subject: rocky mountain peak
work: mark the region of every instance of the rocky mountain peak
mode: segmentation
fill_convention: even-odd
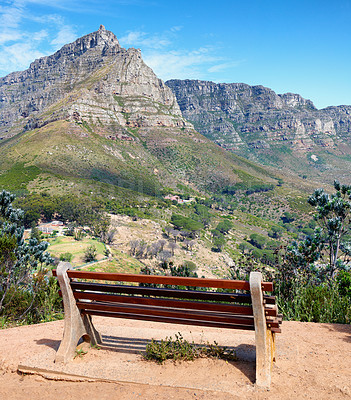
[[[67,44],[55,53],[52,55],[35,60],[30,66],[30,69],[34,69],[38,67],[38,65],[42,64],[46,65],[52,62],[56,62],[62,57],[66,60],[74,57],[78,57],[90,50],[100,51],[102,55],[112,55],[117,53],[122,49],[117,38],[113,32],[108,31],[102,24],[99,29],[78,39],[72,43]]]
[[[95,123],[114,124],[131,127],[151,126],[183,126],[187,124],[182,117],[178,104],[170,88],[165,85],[143,61],[140,51],[134,48],[126,49],[121,47],[116,36],[101,25],[98,30],[82,37],[64,46],[54,54],[35,60],[27,70],[10,74],[0,79],[0,137],[8,137],[23,131],[36,128],[57,120],[68,119],[74,121],[89,119]],[[61,103],[54,107],[57,102]],[[47,109],[53,107],[52,111]]]

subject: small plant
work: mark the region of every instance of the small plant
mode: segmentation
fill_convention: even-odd
[[[75,354],[74,359],[78,357],[82,358],[86,353],[87,355],[87,351],[86,351],[81,348],[80,349],[76,349],[75,352]]]
[[[146,347],[146,351],[143,355],[145,360],[153,360],[160,364],[161,364],[168,359],[175,361],[192,361],[196,358],[207,357],[212,357],[227,360],[235,361],[237,358],[234,350],[229,350],[225,347],[221,347],[215,342],[211,344],[207,342],[205,345],[198,345],[193,342],[190,342],[184,339],[179,331],[175,336],[175,340],[170,337],[160,341],[152,340]]]

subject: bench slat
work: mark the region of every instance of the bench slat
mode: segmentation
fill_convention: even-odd
[[[141,305],[133,305],[92,302],[81,302],[77,301],[77,307],[83,311],[88,310],[92,310],[112,312],[119,312],[131,314],[153,315],[155,316],[170,317],[180,319],[187,321],[188,319],[206,321],[210,321],[254,326],[254,321],[253,317],[247,316],[229,314],[223,313],[203,312],[191,310],[183,310]],[[277,318],[270,318],[266,320],[267,328],[279,328],[281,323]]]
[[[195,320],[208,321],[254,326],[254,318],[249,316],[233,315],[224,313],[220,314],[221,313],[208,312],[193,310],[185,310],[139,305],[130,305],[114,303],[82,302],[77,300],[77,307],[82,310],[92,310],[122,313],[148,315],[175,318],[185,321],[189,319]]]
[[[172,318],[166,317],[147,315],[136,314],[122,313],[117,313],[101,311],[93,310],[84,310],[82,314],[110,317],[129,319],[138,320],[143,320],[157,322],[161,322],[175,324],[202,326],[221,328],[234,329],[251,330],[255,330],[254,326],[235,324],[224,323],[211,321],[205,321],[197,320]]]
[[[199,278],[189,278],[169,276],[146,275],[140,274],[105,273],[101,272],[96,272],[72,270],[68,270],[67,273],[70,278],[91,279],[109,281],[128,282],[149,283],[169,285],[200,287],[207,287],[227,289],[238,290],[243,290],[250,291],[250,285],[248,281]],[[273,282],[262,282],[262,290],[267,291],[273,291]],[[56,271],[53,273],[55,277]]]
[[[199,301],[195,302],[191,301],[175,300],[171,300],[163,298],[150,298],[138,296],[139,297],[129,296],[124,296],[113,294],[114,295],[109,294],[92,292],[82,292],[75,290],[73,292],[75,299],[85,299],[106,302],[112,302],[125,303],[149,305],[177,308],[191,309],[223,312],[246,315],[253,315],[253,311],[251,306],[215,303],[203,302]],[[277,314],[269,314],[274,316]]]
[[[157,288],[143,287],[139,286],[117,285],[97,283],[72,281],[71,284],[72,289],[97,291],[102,292],[114,293],[137,294],[145,296],[151,296],[175,298],[186,299],[206,300],[211,301],[219,301],[251,304],[251,294],[233,293],[222,293],[203,291],[188,290]],[[274,297],[273,295],[268,297]]]

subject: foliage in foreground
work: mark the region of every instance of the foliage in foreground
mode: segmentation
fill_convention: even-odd
[[[15,196],[3,190],[0,194],[0,321],[1,325],[9,322],[18,323],[24,320],[28,323],[32,323],[50,320],[56,306],[60,309],[58,305],[58,294],[57,285],[55,281],[47,277],[47,266],[54,261],[46,251],[48,243],[39,241],[35,238],[29,239],[28,243],[24,241],[23,234],[24,234],[23,211],[12,207],[12,203]]]
[[[338,181],[334,182],[335,193],[330,195],[319,189],[315,191],[308,201],[315,208],[316,212],[314,217],[318,225],[313,234],[308,236],[303,241],[290,243],[281,254],[277,253],[278,257],[276,279],[276,292],[278,299],[278,303],[286,318],[303,321],[338,323],[351,323],[351,277],[350,266],[351,246],[350,242],[351,224],[351,185],[342,185]]]
[[[150,343],[147,344],[145,353],[143,356],[145,360],[153,360],[160,364],[161,364],[167,360],[180,361],[192,361],[197,358],[206,357],[210,357],[232,361],[236,361],[237,359],[235,351],[219,346],[216,341],[212,344],[208,343],[202,345],[198,345],[193,342],[190,342],[184,339],[181,333],[177,333],[174,340],[170,337],[160,341],[152,339]]]

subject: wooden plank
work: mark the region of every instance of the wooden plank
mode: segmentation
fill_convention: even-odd
[[[165,307],[188,309],[223,312],[234,314],[249,315],[253,316],[252,308],[251,306],[214,303],[195,301],[171,300],[163,298],[149,298],[138,296],[139,297],[131,296],[125,296],[92,292],[80,292],[75,290],[73,293],[75,298],[79,300],[82,299],[99,301],[104,302],[112,302],[137,304],[146,305]]]
[[[264,304],[276,304],[276,298],[275,296],[271,296],[265,295],[264,294],[263,299]]]
[[[276,317],[278,314],[277,306],[275,305],[271,306],[265,306],[264,309],[266,317],[268,316],[272,316]]]
[[[130,305],[114,303],[105,303],[83,302],[77,301],[77,307],[82,310],[93,310],[110,312],[134,314],[143,315],[158,316],[170,318],[176,318],[180,321],[181,319],[185,324],[188,319],[206,321],[218,322],[254,326],[254,322],[253,317],[227,314],[223,313],[222,314],[211,312],[202,312],[195,310],[184,310],[156,307],[137,305]]]
[[[250,330],[254,330],[254,326],[236,324],[232,324],[209,321],[193,320],[190,319],[188,320],[174,318],[146,315],[137,314],[119,313],[108,312],[93,310],[87,310],[82,312],[85,314],[109,317],[130,319],[137,320],[142,320],[175,324],[189,325],[202,326],[222,328],[233,329]]]
[[[279,328],[271,328],[270,330],[275,333],[281,333],[281,329]]]
[[[278,328],[280,327],[280,323],[279,323],[278,319],[274,319],[266,318],[266,323],[268,328]]]
[[[148,296],[164,297],[185,299],[189,299],[213,301],[218,301],[249,304],[251,303],[251,298],[250,294],[234,293],[221,293],[205,291],[186,290],[143,287],[137,286],[119,285],[85,282],[78,282],[74,281],[70,283],[73,290],[86,290],[111,293],[119,293]]]
[[[68,270],[67,273],[70,278],[88,279],[108,281],[131,282],[145,283],[184,286],[201,287],[207,287],[227,289],[238,290],[244,290],[249,291],[250,289],[249,281],[199,278],[188,278],[169,276],[159,276],[153,275],[133,274],[111,273],[83,271],[73,270]],[[267,291],[273,291],[273,282],[262,282],[262,290]],[[56,271],[52,271],[55,277]]]

